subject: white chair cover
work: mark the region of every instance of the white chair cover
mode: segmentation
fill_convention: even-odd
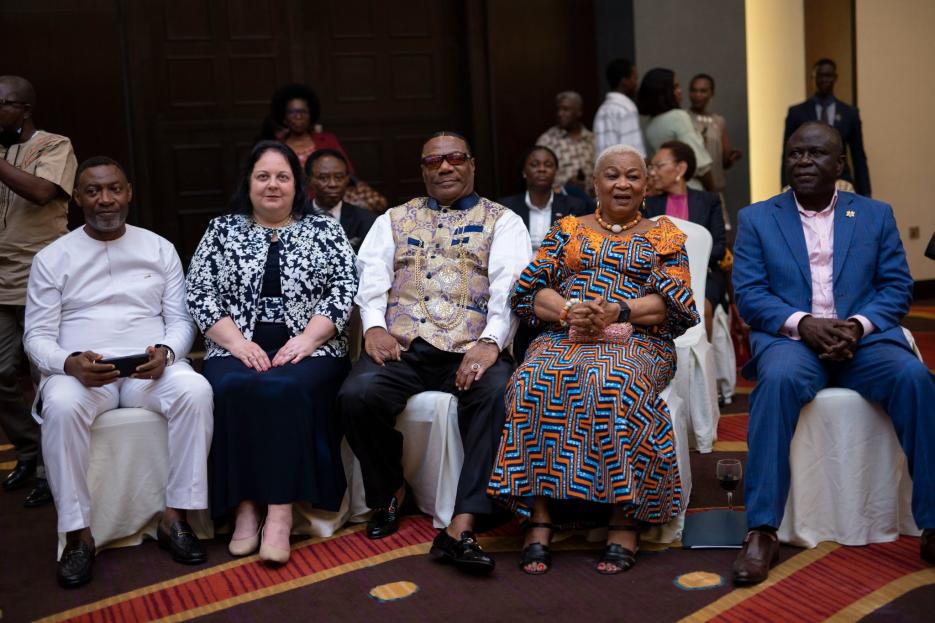
[[[162,415],[147,410],[135,408],[120,408],[103,413],[96,418],[91,429],[90,457],[87,478],[91,499],[91,530],[98,550],[141,544],[144,536],[155,538],[158,519],[165,506],[165,493],[168,476],[168,441],[167,422]],[[214,530],[207,511],[191,511],[188,518],[196,534],[201,538],[213,538]],[[65,533],[59,533],[58,556],[65,546]]]
[[[419,509],[433,518],[433,525],[440,530],[451,522],[464,454],[458,425],[457,400],[452,394],[435,391],[418,393],[410,398],[405,409],[397,418],[396,429],[404,435],[403,454],[403,471]],[[354,457],[348,478],[351,521],[365,521],[370,510],[366,505],[365,494],[359,463]]]
[[[677,368],[675,376],[670,385],[673,393],[677,393],[684,406],[685,415],[689,423],[689,442],[702,453],[711,452],[716,439],[719,414],[715,376],[714,352],[707,338],[704,323],[704,296],[708,263],[713,242],[711,234],[703,226],[676,218],[668,217],[686,236],[686,248],[689,258],[692,289],[701,321],[675,340],[677,352]]]
[[[908,471],[906,459],[889,418],[878,404],[869,402],[850,389],[828,388],[819,392],[814,400],[803,408],[793,439],[790,453],[791,469],[791,486],[778,536],[782,541],[810,548],[822,541],[832,541],[845,545],[862,545],[896,540],[900,534],[916,535],[920,532],[911,515],[912,484]],[[917,356],[921,356],[910,333],[904,329],[907,339]]]
[[[672,419],[675,442],[675,447],[681,482],[682,490],[683,511],[675,518],[666,523],[654,526],[641,535],[641,539],[649,542],[662,543],[666,544],[681,539],[685,518],[685,510],[688,506],[692,489],[692,478],[689,454],[689,431],[688,418],[685,413],[685,405],[670,384],[661,394],[662,399],[666,401]]]
[[[716,387],[719,394],[726,404],[731,404],[736,388],[736,356],[730,334],[729,317],[722,305],[717,305],[715,309],[712,335],[714,354]]]

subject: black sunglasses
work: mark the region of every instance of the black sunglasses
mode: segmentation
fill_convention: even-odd
[[[24,101],[12,100],[4,99],[0,99],[0,107],[7,106],[13,106],[17,105],[27,107],[28,103]]]
[[[434,170],[440,167],[443,161],[447,161],[450,165],[455,166],[461,165],[472,159],[471,155],[464,152],[460,152],[456,151],[440,155],[432,155],[421,157],[421,164],[428,169]]]

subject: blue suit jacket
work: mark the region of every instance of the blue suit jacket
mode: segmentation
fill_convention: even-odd
[[[792,190],[739,211],[739,226],[734,248],[733,280],[738,308],[741,316],[751,328],[750,339],[753,357],[743,370],[745,377],[754,378],[757,360],[773,344],[786,338],[778,333],[789,315],[799,311],[811,312],[812,302],[811,277],[805,238]],[[874,324],[874,332],[860,340],[860,346],[879,341],[889,341],[909,349],[899,323],[908,312],[911,301],[913,283],[891,207],[887,204],[847,192],[839,192],[834,216],[833,289],[836,311],[840,319],[862,314]]]

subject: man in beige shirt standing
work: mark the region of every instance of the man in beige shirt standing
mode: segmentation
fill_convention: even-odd
[[[22,341],[27,281],[34,254],[67,232],[67,206],[70,190],[73,186],[77,163],[70,139],[35,129],[33,114],[36,100],[33,85],[19,76],[0,76],[0,426],[16,450],[17,464],[1,484],[9,492],[27,485],[41,460],[39,450],[39,426],[32,418],[20,389],[20,374],[24,361]],[[26,497],[25,506],[37,506],[52,500],[45,479],[40,478],[36,487]]]

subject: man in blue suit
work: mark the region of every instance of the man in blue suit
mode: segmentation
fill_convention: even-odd
[[[745,495],[749,531],[733,568],[734,584],[747,585],[762,582],[778,559],[777,530],[781,522],[790,484],[789,451],[799,412],[822,388],[831,385],[849,388],[882,405],[891,418],[907,458],[914,485],[912,503],[914,520],[922,528],[921,557],[935,564],[935,383],[930,372],[912,353],[899,324],[909,309],[913,283],[890,205],[834,189],[845,160],[840,134],[828,125],[810,121],[794,132],[786,145],[785,164],[792,190],[740,210],[733,276],[739,313],[751,327],[750,337],[753,357],[742,372],[758,382],[751,396]]]
[[[830,59],[821,59],[814,65],[815,94],[806,101],[789,108],[785,123],[783,146],[785,147],[792,133],[804,123],[811,121],[818,121],[826,123],[839,131],[850,155],[854,170],[852,175],[846,160],[840,177],[853,183],[857,193],[864,196],[871,196],[871,186],[867,160],[863,145],[861,120],[858,109],[848,105],[835,97],[833,91],[837,77],[835,62]],[[790,183],[783,168],[782,182],[784,186]]]

